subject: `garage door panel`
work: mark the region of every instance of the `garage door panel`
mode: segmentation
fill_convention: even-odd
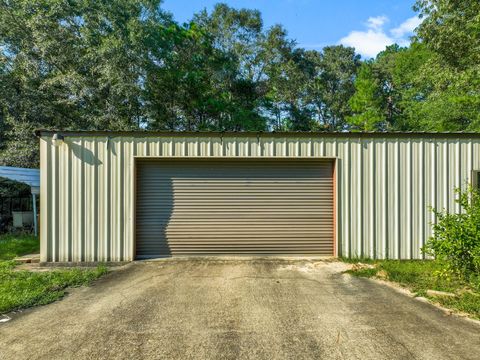
[[[168,255],[249,254],[276,254],[333,255],[333,167],[331,161],[251,160],[246,161],[224,160],[138,160],[137,166],[136,249],[137,257],[151,257]]]
[[[156,229],[171,234],[188,234],[193,233],[199,236],[205,235],[206,236],[213,236],[224,233],[232,233],[240,231],[240,234],[249,234],[247,235],[258,233],[272,234],[272,236],[280,236],[277,232],[273,232],[272,227],[263,226],[265,227],[254,226],[247,228],[244,226],[220,227],[178,226],[173,226],[170,228],[151,227],[150,229],[143,229],[136,232],[139,234],[145,234],[152,233],[152,230]],[[296,226],[290,226],[292,227],[284,226],[278,227],[279,231],[295,233],[310,233],[323,232],[330,229],[331,231],[331,226],[327,225],[311,227],[303,226],[304,227]]]

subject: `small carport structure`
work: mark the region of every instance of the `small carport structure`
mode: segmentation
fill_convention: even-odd
[[[33,210],[34,232],[36,236],[38,234],[37,213],[36,200],[36,196],[40,194],[40,169],[20,168],[16,167],[0,166],[0,177],[19,182],[29,185],[31,189]]]

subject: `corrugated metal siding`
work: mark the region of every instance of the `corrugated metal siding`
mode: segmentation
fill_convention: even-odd
[[[333,255],[333,163],[328,160],[313,161],[252,159],[237,159],[231,160],[212,159],[192,160],[141,160],[136,163],[137,181],[136,226],[136,254],[138,258],[178,255],[213,255],[217,254],[244,255]]]
[[[339,256],[365,256],[381,258],[423,258],[420,249],[430,235],[430,223],[435,221],[427,206],[456,211],[454,188],[460,186],[465,187],[473,169],[480,169],[480,139],[415,137],[409,140],[406,136],[390,137],[310,137],[293,135],[284,137],[264,135],[260,136],[173,136],[145,137],[67,136],[63,145],[57,148],[52,145],[50,137],[44,136],[41,140],[41,261],[120,261],[134,259],[134,157],[324,157],[337,158],[337,252]]]

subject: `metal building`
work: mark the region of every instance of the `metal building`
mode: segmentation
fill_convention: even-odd
[[[318,255],[402,259],[418,259],[424,257],[420,249],[431,234],[431,224],[435,219],[429,208],[433,207],[455,212],[459,211],[454,190],[475,181],[480,167],[480,134],[462,133],[278,133],[124,132],[59,132],[42,130],[37,133],[40,138],[41,162],[41,262],[128,261],[138,258],[183,255]]]

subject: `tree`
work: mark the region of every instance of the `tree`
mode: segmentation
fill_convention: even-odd
[[[463,89],[459,82],[462,76],[457,77],[445,69],[446,64],[433,52],[422,43],[414,43],[409,48],[404,48],[394,45],[387,47],[385,51],[381,52],[374,61],[370,62],[371,69],[368,73],[360,72],[356,82],[356,92],[350,104],[357,114],[348,121],[357,128],[361,124],[372,130],[421,131],[457,131],[467,129],[474,130],[474,125],[478,124],[473,93],[465,96],[469,84],[473,84],[475,80],[470,78],[470,83],[463,81]],[[452,87],[457,82],[458,86]],[[376,124],[373,127],[367,125]]]
[[[387,125],[383,108],[383,95],[380,83],[374,74],[372,62],[366,62],[361,65],[355,84],[355,93],[352,97],[349,102],[353,115],[347,118],[348,123],[355,129],[363,131],[372,131],[385,130]]]
[[[419,116],[422,120],[421,127],[426,129],[441,130],[459,130],[480,131],[480,3],[476,0],[455,1],[451,0],[417,0],[415,7],[424,19],[417,32],[417,40],[423,44],[435,54],[425,63],[419,76],[424,81],[431,83],[432,89],[424,104],[418,111]]]
[[[165,62],[154,67],[147,77],[146,84],[146,95],[149,106],[148,121],[148,129],[194,130],[265,130],[266,120],[258,111],[262,96],[255,74],[255,69],[260,49],[260,43],[263,38],[262,22],[259,12],[243,9],[239,10],[233,9],[223,4],[217,4],[210,15],[206,10],[196,14],[191,22],[184,27],[184,33],[178,38],[170,55]]]
[[[2,163],[26,166],[37,166],[38,151],[32,130],[39,127],[66,129],[126,129],[137,128],[145,118],[143,107],[144,84],[146,63],[161,63],[171,48],[172,34],[177,28],[169,16],[159,9],[160,0],[119,0],[104,2],[89,0],[74,2],[66,0],[21,0],[15,1],[1,0],[0,5],[0,45],[3,67],[8,73],[2,75],[0,94],[6,138],[5,151],[1,158]]]
[[[319,122],[324,128],[332,131],[345,129],[347,117],[351,115],[351,109],[349,104],[349,100],[353,95],[355,91],[354,81],[361,63],[360,56],[356,54],[353,48],[340,45],[336,46],[327,46],[320,52],[313,51],[309,52],[309,56],[315,67],[315,75],[309,86],[308,93]]]
[[[474,65],[480,64],[480,2],[477,0],[417,0],[415,4],[414,8],[423,17],[423,21],[419,27],[417,33],[418,39],[425,43],[429,48],[441,56],[444,61],[451,66],[462,69]]]
[[[256,10],[242,9],[235,9],[230,7],[223,3],[218,3],[210,14],[205,10],[195,15],[192,21],[212,37],[214,47],[223,53],[228,54],[236,63],[238,74],[241,78],[255,83],[261,75],[261,61],[259,53],[261,52],[261,44],[264,38],[263,21],[260,12]]]
[[[419,75],[418,80],[426,84],[430,84],[431,90],[427,97],[417,108],[413,110],[419,118],[420,128],[429,131],[480,131],[480,69],[473,67],[462,71],[449,66],[437,55],[423,66]]]
[[[388,129],[399,131],[421,130],[421,120],[418,116],[419,109],[425,102],[431,91],[431,82],[424,78],[420,81],[420,76],[423,68],[427,62],[431,59],[432,53],[423,44],[415,43],[407,48],[396,45],[388,46],[385,51],[379,53],[373,66],[375,75],[381,87],[382,110],[385,115],[386,124]]]
[[[295,44],[284,39],[277,39],[277,48],[274,53],[278,54],[277,58],[266,64],[266,72],[268,79],[266,83],[268,90],[266,97],[265,110],[271,115],[271,125],[273,129],[283,131],[303,131],[310,130],[312,125],[311,113],[308,107],[306,96],[308,82],[312,75],[313,68],[307,58],[304,49],[295,49]],[[277,32],[275,36],[279,36],[280,32]],[[277,31],[281,31],[278,27]]]
[[[270,127],[276,130],[287,130],[289,126],[287,116],[291,114],[292,106],[292,101],[298,98],[294,95],[298,93],[298,81],[293,82],[296,73],[297,81],[301,72],[294,61],[293,54],[295,47],[295,42],[288,39],[286,30],[280,26],[275,26],[268,30],[264,38],[261,43],[261,51],[259,55],[261,66],[261,71],[258,75],[264,95],[262,110],[266,113],[269,118]]]
[[[213,77],[212,87],[217,92],[212,99],[220,112],[212,115],[217,121],[213,120],[216,129],[223,130],[264,130],[266,125],[266,119],[257,112],[261,102],[262,95],[259,81],[261,76],[261,44],[265,36],[261,14],[255,10],[241,9],[237,10],[220,3],[215,6],[210,15],[205,10],[195,15],[192,21],[209,39],[213,51],[218,53],[220,61],[210,64]]]
[[[202,11],[194,15],[191,22],[180,25],[161,9],[161,0],[72,1],[68,0],[0,0],[0,163],[22,166],[37,166],[38,150],[32,133],[35,128],[96,129],[243,130],[343,131],[348,130],[480,130],[480,10],[478,1],[418,0],[415,7],[424,18],[413,44],[405,48],[395,45],[386,48],[374,61],[362,62],[354,49],[342,46],[327,46],[321,51],[307,51],[297,46],[280,24],[265,30],[260,12],[253,10],[232,8],[225,4],[217,4],[211,12]]]

